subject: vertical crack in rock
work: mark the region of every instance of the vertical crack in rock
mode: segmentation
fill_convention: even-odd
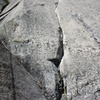
[[[56,91],[55,89],[56,93],[56,100],[61,100],[62,96],[63,93],[64,95],[64,84],[63,79],[60,73],[60,72],[59,70],[57,75],[59,76],[57,76],[56,85]]]
[[[56,94],[56,100],[62,100],[63,93],[64,94],[66,95],[67,94],[66,87],[65,85],[64,87],[65,83],[64,85],[64,80],[61,74],[60,75],[60,71],[58,68],[58,79],[56,83],[56,90],[58,94],[57,96]],[[60,43],[57,54],[57,57],[60,61],[59,65],[60,65],[63,55],[64,57],[64,53],[63,40],[63,32],[59,19],[58,15],[56,11],[57,7],[59,3],[59,0],[55,10],[56,15],[58,22],[59,28],[58,33],[59,31],[59,43]],[[67,98],[65,95],[66,98],[64,100],[66,99],[67,100]]]
[[[56,58],[48,59],[50,61],[58,68],[60,64],[62,58],[64,54],[63,45],[63,34],[62,29],[59,23],[59,30],[58,28],[59,38],[59,45]]]
[[[54,3],[56,7],[55,6],[55,11],[58,22],[59,27],[58,31],[59,35],[59,45],[56,58],[51,59],[47,59],[50,61],[56,66],[58,71],[56,77],[56,81],[55,79],[56,83],[55,92],[56,96],[56,100],[61,100],[62,96],[65,92],[66,87],[64,85],[63,77],[61,75],[59,70],[59,66],[61,62],[62,58],[64,55],[63,41],[63,33],[59,20],[58,16],[56,12],[56,9],[59,3],[59,0],[56,4],[54,1]]]
[[[60,25],[58,17],[57,17],[59,25],[58,34],[59,32],[59,47],[57,53],[57,58],[55,58],[59,60],[57,61],[59,61],[57,66],[58,70],[58,75],[57,73],[58,77],[57,75],[56,86],[56,100],[61,100],[62,96],[62,95],[64,92],[64,85],[63,78],[60,73],[59,68],[59,66],[61,62],[62,58],[64,55],[63,42],[63,34],[62,29]]]
[[[56,58],[48,59],[50,61],[58,68],[60,64],[62,58],[64,54],[63,43],[63,33],[59,20],[57,13],[55,11],[58,22],[59,28],[58,27],[59,40],[59,45]],[[55,4],[55,3],[54,2],[54,4]],[[57,8],[57,7],[56,6],[56,8]],[[56,10],[56,9],[55,8],[55,10]]]
[[[63,42],[63,34],[62,29],[59,23],[59,30],[58,28],[59,38],[59,45],[56,58],[48,59],[50,61],[57,67],[58,71],[56,77],[56,81],[55,79],[56,83],[55,91],[56,93],[56,100],[61,100],[62,96],[62,95],[64,92],[64,84],[63,79],[61,75],[59,70],[59,66],[61,62],[62,58],[64,55]]]

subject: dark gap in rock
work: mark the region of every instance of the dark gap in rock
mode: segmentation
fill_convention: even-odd
[[[57,86],[56,91],[57,91],[56,100],[61,100],[62,96],[63,93],[64,95],[64,87],[65,89],[64,84],[63,77],[61,75],[59,69],[58,70],[58,75],[59,79],[57,84],[56,82],[56,88]],[[57,53],[57,59],[59,59],[60,63],[59,61],[59,65],[60,65],[62,58],[64,55],[63,41],[63,32],[61,26],[60,28],[60,24],[59,22],[59,27],[58,31],[59,35],[59,47]],[[59,67],[59,66],[58,65],[58,67]]]
[[[56,100],[61,100],[62,96],[63,93],[64,95],[64,84],[63,79],[60,73],[60,71],[58,71],[58,73],[59,79],[57,83],[56,81],[56,90],[55,88],[56,94]]]
[[[1,22],[7,15],[6,15],[1,18],[0,19]],[[0,15],[0,17],[1,17],[1,16]]]
[[[2,14],[0,14],[0,17],[4,15],[9,12],[17,6],[20,2],[19,2],[10,9],[6,12]]]
[[[94,37],[94,40],[99,44],[100,44],[100,40],[98,38]]]
[[[58,6],[58,2],[56,2],[54,3],[56,7]]]
[[[49,61],[50,61],[58,68],[60,64],[61,60],[64,55],[63,42],[63,35],[61,27],[60,26],[58,30],[59,36],[59,45],[56,58],[46,59]]]
[[[54,59],[48,59],[48,61],[51,61],[58,69],[60,62],[60,60],[56,58],[52,58]]]
[[[100,93],[100,89],[97,89],[94,93],[94,95],[99,95]]]
[[[5,9],[8,4],[6,4],[2,7],[1,12]]]
[[[4,0],[4,1],[6,4],[2,7],[1,12],[4,10],[9,3],[9,1],[8,0]]]
[[[59,47],[57,53],[57,57],[61,62],[61,60],[64,55],[63,42],[63,35],[62,28],[60,26],[58,30],[59,36]]]
[[[95,92],[99,92],[100,94],[100,89],[99,89]]]
[[[45,4],[40,4],[40,6],[45,6]]]
[[[85,85],[85,86],[89,85],[89,83],[88,81]]]
[[[59,68],[59,66],[61,62],[62,58],[64,55],[63,42],[63,35],[62,28],[60,27],[58,28],[59,40],[59,45],[56,58],[48,59],[48,61],[50,61],[58,68]],[[63,78],[60,73],[59,69],[58,69],[57,75],[56,78],[55,82],[56,80],[56,85],[55,90],[56,100],[61,100],[62,96],[62,94],[64,94],[65,89],[64,85]]]

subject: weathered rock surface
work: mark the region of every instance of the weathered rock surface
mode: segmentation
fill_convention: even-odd
[[[59,40],[60,36],[59,29],[58,20],[56,16],[55,9],[55,5],[53,1],[39,0],[35,0],[33,3],[33,0],[20,0],[12,3],[12,2],[5,8],[1,14],[1,17],[4,16],[4,18],[1,23],[0,29],[1,41],[9,51],[16,59],[16,60],[12,57],[13,68],[14,78],[15,82],[14,82],[16,94],[13,95],[16,96],[16,100],[22,100],[20,99],[27,100],[37,100],[52,100],[56,99],[56,92],[55,94],[56,86],[56,79],[57,69],[52,62],[48,61],[48,59],[52,59],[54,58],[56,59],[59,55],[59,53],[57,54],[59,46],[60,46]],[[4,38],[8,39],[7,40],[6,42],[10,44],[8,45],[5,43]],[[38,87],[34,84],[36,83],[39,85],[40,89],[39,91]],[[7,97],[4,97],[8,100],[12,100]],[[41,97],[40,99],[38,98]]]
[[[99,13],[100,5],[100,0],[83,0],[85,1],[80,0],[74,1],[76,0],[38,0],[10,0],[9,5],[1,12],[0,17],[1,22],[0,23],[0,81],[0,99],[3,100],[99,100],[100,98],[100,27],[100,11]],[[3,6],[0,4],[1,10]],[[1,4],[2,0],[0,2]]]
[[[3,100],[33,100],[34,97],[34,100],[46,100],[43,94],[42,93],[40,88],[38,84],[34,81],[34,77],[31,76],[25,69],[21,63],[17,60],[15,56],[13,56],[9,50],[4,46],[2,42],[0,42],[0,99]]]
[[[59,68],[62,75],[65,83],[65,87],[67,88],[67,92],[68,100],[100,100],[100,43],[99,45],[100,41],[100,10],[99,12],[100,6],[100,1],[98,0],[83,0],[85,1],[80,0],[74,1],[76,0],[70,0],[72,1],[66,0],[60,0],[56,11],[57,15],[58,15],[59,21],[63,31],[63,36],[64,52],[64,56],[62,60]]]

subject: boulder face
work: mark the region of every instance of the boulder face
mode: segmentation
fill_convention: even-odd
[[[42,95],[42,90],[41,90],[39,85],[35,82],[33,77],[27,72],[23,66],[9,50],[4,46],[2,42],[0,42],[0,80],[1,78],[0,85],[0,99],[3,100],[33,100],[34,97],[34,100],[46,100],[43,94]]]
[[[56,94],[56,85],[58,81],[57,74],[58,74],[58,70],[56,66],[55,67],[55,62],[51,62],[53,58],[54,59],[59,61],[58,66],[62,57],[62,50],[60,42],[61,36],[60,26],[59,26],[57,17],[55,11],[55,4],[53,1],[39,0],[35,0],[33,3],[33,0],[18,0],[16,1],[11,1],[11,3],[2,11],[1,16],[0,34],[0,40],[2,44],[11,54],[11,55],[15,57],[8,60],[14,64],[11,65],[13,74],[12,77],[14,80],[13,85],[14,83],[14,90],[12,91],[15,91],[13,95],[17,98],[12,100],[22,100],[20,99],[30,100],[41,100],[54,100],[56,99],[56,95],[58,95],[58,91]],[[7,100],[11,100],[7,96]],[[4,55],[4,52],[1,54]]]
[[[17,0],[9,0],[9,5],[5,8],[3,10],[0,14],[0,81],[0,96],[1,100],[99,100],[100,98],[100,31],[99,25],[100,17],[100,11],[99,13],[100,5],[100,0],[83,0],[85,1],[77,0],[78,1],[73,0],[69,1],[70,0],[33,0]],[[2,9],[3,5],[1,5],[2,0],[0,2],[0,9]]]
[[[100,27],[100,22],[99,24],[100,18],[100,11],[99,13],[100,5],[99,7],[100,3],[98,0],[83,0],[85,1],[80,0],[74,1],[76,0],[70,0],[72,1],[66,0],[60,0],[60,1],[56,10],[59,20],[59,22],[63,30],[63,38],[64,52],[64,56],[62,60],[59,68],[64,80],[67,93],[68,100],[99,100],[100,98]]]

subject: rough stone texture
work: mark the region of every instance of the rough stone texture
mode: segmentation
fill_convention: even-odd
[[[100,22],[100,1],[98,0],[39,0],[10,0],[9,5],[4,9],[0,15],[0,21],[1,19],[0,26],[0,99],[3,100],[100,100]],[[64,48],[64,54],[62,53]],[[0,2],[1,5],[2,0]]]
[[[33,77],[28,73],[20,62],[18,62],[18,61],[11,53],[2,43],[1,41],[0,44],[0,99],[3,100],[33,100],[34,97],[34,100],[45,100],[45,97],[44,97],[38,84],[34,81],[34,77]]]
[[[100,100],[100,43],[99,45],[100,41],[100,10],[99,12],[100,6],[100,1],[98,0],[74,0],[60,0],[57,8],[56,12],[58,16],[60,25],[61,25],[63,32],[63,36],[64,52],[64,56],[62,60],[59,68],[64,80],[65,86],[66,88],[67,86],[67,92],[68,100]]]
[[[16,100],[33,100],[34,97],[34,100],[45,100],[44,97],[45,95],[46,100],[53,100],[57,97],[55,97],[56,80],[56,76],[57,70],[53,63],[47,60],[49,59],[56,58],[59,45],[59,29],[58,20],[56,16],[55,9],[55,5],[53,1],[41,0],[31,0],[22,0],[19,4],[15,2],[11,4],[11,2],[4,10],[1,15],[3,15],[7,14],[6,17],[2,20],[0,30],[1,40],[5,46],[17,60],[17,62],[12,56],[12,60],[14,77],[15,82],[14,82],[16,94],[13,94],[16,96]],[[3,39],[3,37],[6,37],[9,44],[9,46],[7,45]],[[40,91],[38,88],[35,84],[36,83],[40,86]],[[8,100],[12,100],[8,98],[4,97]],[[42,97],[41,98],[41,99],[38,98]]]
[[[10,59],[10,56],[8,55],[10,55],[1,43],[0,44],[0,99],[3,100],[12,100],[13,89],[12,86],[12,75],[11,71],[10,62],[9,63]]]

